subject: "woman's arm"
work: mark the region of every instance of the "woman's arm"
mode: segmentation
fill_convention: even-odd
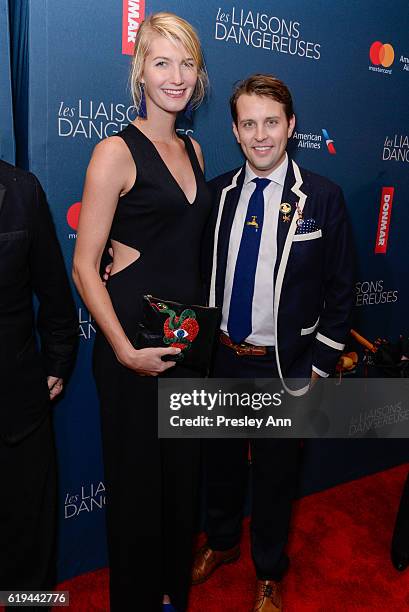
[[[99,274],[100,261],[109,234],[119,197],[131,188],[135,175],[135,167],[125,143],[118,137],[112,137],[101,142],[96,146],[87,171],[73,265],[73,279],[83,300],[110,344],[119,362],[141,374],[156,375],[173,366],[175,362],[162,362],[161,356],[167,354],[177,354],[181,350],[170,348],[152,348],[136,350],[127,337],[117,317],[108,293]]]

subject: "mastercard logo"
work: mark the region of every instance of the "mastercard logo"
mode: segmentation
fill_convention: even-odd
[[[70,207],[67,212],[66,218],[68,224],[72,229],[77,230],[78,226],[79,217],[81,209],[81,202],[77,202],[70,206]]]
[[[376,41],[371,45],[369,54],[372,64],[377,65],[381,65],[386,68],[392,65],[395,55],[392,45],[388,43],[384,44],[379,41]]]

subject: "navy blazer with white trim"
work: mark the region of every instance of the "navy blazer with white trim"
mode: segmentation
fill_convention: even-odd
[[[333,372],[350,328],[350,319],[354,298],[354,251],[350,226],[341,188],[325,178],[301,168],[290,158],[281,202],[291,204],[290,221],[284,221],[282,213],[278,222],[277,241],[277,258],[274,273],[274,311],[277,365],[282,378],[310,378],[312,365],[326,372]],[[222,305],[230,233],[245,174],[245,165],[237,169],[217,177],[209,182],[214,198],[214,207],[208,235],[210,249],[205,258],[205,267],[211,305]],[[314,219],[314,231],[306,234],[297,233],[297,206],[302,209],[304,219]]]

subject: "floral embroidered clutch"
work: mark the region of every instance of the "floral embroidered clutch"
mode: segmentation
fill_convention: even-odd
[[[139,326],[135,342],[136,348],[159,347],[172,347],[181,349],[181,353],[175,356],[166,356],[161,359],[176,361],[187,367],[203,373],[207,372],[209,368],[216,331],[219,325],[220,309],[215,307],[208,307],[196,305],[188,305],[153,297],[146,294],[143,298],[143,314],[142,321]]]

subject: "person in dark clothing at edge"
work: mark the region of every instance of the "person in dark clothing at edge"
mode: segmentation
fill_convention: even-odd
[[[55,548],[57,496],[56,485],[56,463],[54,437],[52,426],[52,401],[61,394],[75,360],[78,338],[78,321],[62,255],[44,193],[36,177],[5,162],[0,160],[0,370],[1,374],[0,397],[0,489],[2,493],[0,508],[0,591],[41,591],[53,589],[55,582]],[[38,300],[38,311],[36,316],[33,305],[33,293]],[[34,602],[31,609],[37,609]]]

